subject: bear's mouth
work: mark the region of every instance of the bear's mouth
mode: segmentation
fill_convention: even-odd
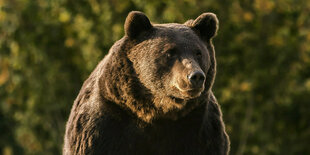
[[[198,97],[202,94],[203,90],[204,89],[189,89],[185,90],[179,89],[177,88],[178,93],[177,93],[174,95],[170,95],[169,98],[174,102],[178,104],[185,104],[187,101]]]
[[[190,99],[200,96],[204,89],[204,86],[203,86],[199,88],[190,88],[184,89],[183,87],[183,89],[177,85],[173,87],[179,92],[179,93],[181,97],[180,99],[183,98],[183,100]]]
[[[194,96],[195,97],[200,95],[203,90],[202,88],[198,89],[192,89],[185,92],[186,93],[190,95],[190,96]]]
[[[180,104],[184,104],[186,100],[184,99],[172,96],[169,96],[174,102]]]
[[[174,96],[170,96],[168,97],[174,101],[174,102],[178,104],[183,104],[187,102],[185,101],[187,101],[200,96],[202,92],[202,90],[200,89],[190,89],[192,90],[182,91],[180,89],[180,95],[179,93],[178,97]]]
[[[200,96],[203,91],[203,89],[201,88],[197,89],[189,89],[185,90],[179,89],[180,92],[182,96],[182,98],[188,99],[192,99],[197,97]]]

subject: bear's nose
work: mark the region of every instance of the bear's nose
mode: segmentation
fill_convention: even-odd
[[[198,88],[202,87],[203,84],[205,80],[205,76],[203,72],[201,71],[196,71],[192,72],[191,74],[189,74],[188,78],[193,87],[200,87]]]

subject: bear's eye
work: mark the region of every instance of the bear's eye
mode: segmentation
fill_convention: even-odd
[[[201,51],[200,50],[196,50],[196,53],[195,53],[198,58],[199,56],[199,59],[202,55]]]
[[[171,49],[166,52],[166,57],[169,58],[174,58],[176,55],[176,51],[173,49]]]

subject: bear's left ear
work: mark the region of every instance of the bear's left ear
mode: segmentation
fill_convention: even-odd
[[[214,13],[204,13],[202,14],[194,20],[190,20],[185,23],[185,25],[189,26],[191,29],[195,31],[202,40],[207,41],[214,37],[216,35],[218,28],[218,19]]]
[[[149,20],[145,14],[141,12],[137,11],[133,11],[129,13],[126,19],[124,27],[125,31],[125,34],[129,37],[134,39],[135,38],[140,34],[143,32],[150,30],[152,27],[152,26]]]

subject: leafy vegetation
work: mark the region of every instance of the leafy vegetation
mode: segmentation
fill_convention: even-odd
[[[145,12],[154,23],[175,22],[184,22],[191,18],[195,18],[203,12],[213,12],[217,14],[220,24],[218,35],[214,40],[217,55],[218,71],[214,91],[222,107],[227,130],[231,139],[231,154],[271,154],[310,154],[310,17],[310,0],[287,0],[279,1],[275,0],[231,1],[223,0],[219,1],[213,0],[180,0],[176,1],[168,0],[147,1],[139,0],[111,0],[107,1],[91,0],[74,1],[70,0],[0,0],[0,154],[61,154],[65,124],[73,102],[83,82],[108,51],[112,44],[123,36],[123,23],[129,11],[138,10]]]

